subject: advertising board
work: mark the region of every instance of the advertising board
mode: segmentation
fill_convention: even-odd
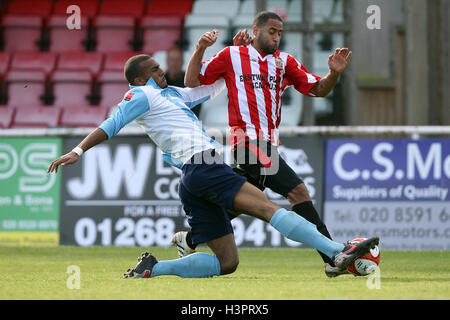
[[[160,150],[146,136],[117,136],[106,143],[96,146],[84,154],[78,163],[62,169],[61,214],[60,243],[64,245],[90,246],[94,245],[141,246],[169,246],[174,232],[189,229],[178,194],[178,187],[181,171],[165,163]],[[323,156],[323,139],[319,137],[297,137],[282,138],[283,144],[280,148],[281,155],[293,169],[306,183],[316,204],[322,204]],[[242,215],[232,220],[235,232],[235,238],[238,246],[298,246],[298,244],[282,237],[269,225],[251,217]],[[289,207],[289,202],[281,196],[266,189],[268,197],[282,206]],[[81,137],[64,139],[64,152],[68,152],[79,143]],[[230,163],[230,153],[226,151],[226,162]]]
[[[59,245],[59,214],[60,204],[59,200],[60,190],[60,176],[47,174],[47,169],[52,160],[60,154],[61,144],[61,138],[2,138],[0,142],[0,245],[11,246],[44,245]]]
[[[333,238],[337,241],[344,242],[355,237],[380,236],[382,248],[404,250],[450,249],[450,139],[429,139],[413,140],[407,139],[369,140],[348,140],[332,139],[327,141],[326,156],[324,219]]]

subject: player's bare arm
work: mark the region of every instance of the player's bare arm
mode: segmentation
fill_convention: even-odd
[[[198,42],[195,50],[189,61],[186,69],[184,82],[185,86],[190,87],[197,87],[201,85],[199,77],[203,57],[205,50],[216,42],[218,35],[218,30],[215,29],[211,31],[204,33],[200,38]]]
[[[107,134],[101,129],[97,128],[88,135],[78,146],[84,152],[96,145],[101,143],[108,138]],[[77,162],[80,156],[76,152],[72,151],[68,153],[53,161],[50,165],[47,172],[50,173],[54,172],[57,173],[59,165],[66,166]]]
[[[324,77],[311,89],[311,93],[318,97],[324,97],[328,95],[337,83],[340,74],[344,71],[347,66],[351,56],[352,52],[348,48],[344,48],[340,49],[338,47],[332,55],[330,55],[328,60],[329,70],[328,74]]]

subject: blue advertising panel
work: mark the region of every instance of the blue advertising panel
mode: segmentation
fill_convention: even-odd
[[[324,219],[335,241],[344,241],[360,236],[380,236],[381,244],[384,248],[404,250],[450,249],[450,139],[423,139],[419,140],[397,139],[379,140],[373,139],[349,140],[333,139],[327,141],[326,151]]]

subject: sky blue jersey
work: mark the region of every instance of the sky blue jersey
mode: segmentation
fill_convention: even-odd
[[[107,135],[109,139],[117,134],[125,125],[134,120],[142,127],[147,134],[162,151],[164,160],[174,166],[180,168],[191,159],[194,154],[210,149],[222,148],[222,145],[213,140],[206,132],[191,109],[195,106],[217,96],[225,87],[225,82],[222,78],[213,84],[194,88],[183,88],[171,86],[160,88],[151,77],[144,86],[130,86],[130,90],[124,95],[124,99],[119,104],[116,112],[99,126]]]

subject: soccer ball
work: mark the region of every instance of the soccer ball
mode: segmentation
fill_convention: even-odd
[[[347,268],[348,271],[356,276],[365,276],[375,271],[380,262],[380,251],[378,247],[379,246],[375,246],[370,252],[358,258],[349,266]],[[347,242],[349,244],[355,244],[366,239],[364,238],[356,238]]]

